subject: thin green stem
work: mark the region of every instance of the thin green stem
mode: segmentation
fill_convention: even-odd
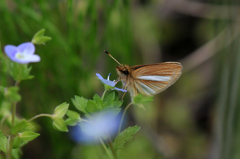
[[[125,115],[130,106],[134,103],[130,102],[124,110],[123,114],[121,118],[120,125],[119,124],[118,135],[120,133],[122,126]]]
[[[115,159],[118,159],[116,152],[113,147],[113,144],[110,136],[107,132],[108,142],[108,144],[110,148]]]
[[[8,148],[7,155],[7,159],[11,159],[12,148],[13,146],[13,141],[14,137],[11,135],[8,139],[9,142],[8,143],[7,150]],[[15,123],[16,109],[17,102],[14,102],[12,106],[12,127],[13,127]],[[15,87],[18,87],[20,82],[18,81],[15,82]]]
[[[104,91],[102,95],[102,100],[103,100],[105,95],[108,90],[104,90]]]
[[[110,159],[114,159],[110,152],[109,151],[101,138],[99,138],[99,140],[104,148],[106,152],[110,158]]]
[[[11,156],[13,144],[13,137],[11,134],[8,139],[7,148],[7,150],[6,159],[11,159]]]
[[[28,122],[35,120],[36,118],[43,117],[48,117],[52,118],[54,116],[50,114],[40,114],[38,115],[37,115],[28,120]]]

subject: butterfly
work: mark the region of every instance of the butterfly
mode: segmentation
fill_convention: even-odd
[[[138,65],[132,67],[128,65],[124,65],[118,62],[108,51],[104,51],[120,65],[115,67],[119,76],[116,82],[121,81],[122,81],[123,87],[129,91],[132,99],[138,94],[140,93],[146,96],[150,96],[155,95],[165,90],[170,86],[174,84],[179,78],[181,76],[183,67],[182,66],[179,62],[168,62],[152,64]]]

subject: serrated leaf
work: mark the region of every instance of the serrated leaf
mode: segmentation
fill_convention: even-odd
[[[17,124],[13,126],[11,130],[11,134],[15,135],[22,132],[31,130],[35,127],[33,125],[25,120],[20,121],[18,124]]]
[[[103,102],[100,96],[96,94],[93,96],[93,101],[96,103],[98,110],[102,110],[103,106]]]
[[[6,136],[0,131],[0,150],[2,150],[5,154],[7,151],[7,144],[8,140]]]
[[[26,131],[24,132],[18,134],[18,135],[21,140],[27,142],[31,141],[38,137],[38,136],[41,134],[30,131]]]
[[[9,100],[7,101],[13,102],[17,102],[21,100],[21,96],[18,94],[19,88],[17,87],[11,87],[4,89],[4,96]]]
[[[69,107],[69,104],[65,103],[63,103],[61,104],[55,108],[54,112],[53,116],[54,114],[54,118],[62,118],[66,113]]]
[[[28,67],[28,65],[26,64],[20,64],[15,62],[11,62],[10,67],[10,74],[14,79],[14,80],[19,82],[23,80],[31,79],[35,76],[30,75],[30,72],[32,67]]]
[[[116,138],[113,145],[115,151],[116,150],[123,148],[124,144],[131,140],[134,134],[139,131],[140,127],[139,127],[136,125],[137,126],[129,127],[120,133]]]
[[[99,110],[98,107],[94,101],[90,100],[89,100],[87,104],[86,110],[88,113],[92,113],[98,111]]]
[[[57,130],[65,132],[68,132],[68,129],[66,125],[64,120],[61,118],[54,118],[53,121],[53,127]]]
[[[119,100],[117,101],[112,102],[113,107],[121,107],[123,102],[124,101]]]
[[[115,91],[108,91],[105,95],[103,101],[105,103],[110,103],[114,101],[115,99]]]
[[[75,107],[80,111],[84,113],[86,113],[85,107],[86,109],[88,101],[88,100],[82,97],[76,96],[75,95],[75,99],[72,99],[72,101]]]

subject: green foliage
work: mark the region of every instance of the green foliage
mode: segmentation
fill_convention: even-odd
[[[7,150],[7,143],[8,141],[6,136],[0,131],[0,150],[2,150],[5,154]]]
[[[80,115],[76,112],[74,111],[68,110],[66,114],[69,118],[65,120],[65,123],[68,125],[73,126],[77,125],[77,123],[81,121]]]
[[[21,146],[22,142],[22,140],[18,137],[20,136],[16,136],[15,138],[14,136],[13,145],[13,149],[19,148]]]
[[[38,136],[41,134],[30,131],[25,131],[23,132],[18,134],[19,137],[22,141],[27,142],[31,141],[38,137]]]
[[[133,103],[134,105],[138,105],[138,106],[142,107],[142,104],[145,104],[150,102],[153,101],[153,96],[145,96],[141,94],[136,95],[133,99]]]
[[[125,143],[126,143],[132,139],[133,135],[139,131],[140,127],[136,126],[132,126],[134,127],[129,127],[120,133],[116,138],[114,142],[113,146],[115,150],[122,149]]]
[[[68,110],[69,106],[69,104],[65,103],[63,103],[61,104],[55,108],[54,112],[53,116],[54,114],[53,118],[61,118],[65,115]]]
[[[72,99],[72,101],[75,107],[80,111],[84,113],[86,113],[85,107],[86,109],[88,101],[88,100],[82,97],[76,96],[75,95],[75,99]]]
[[[18,94],[19,88],[17,87],[10,87],[8,88],[0,87],[0,92],[2,92],[4,94],[5,98],[6,99],[10,102],[17,102],[21,100],[21,96]]]
[[[88,113],[92,113],[100,110],[99,107],[100,106],[96,104],[95,101],[89,100],[88,99],[86,110]]]
[[[28,65],[26,64],[20,64],[15,62],[11,62],[10,65],[10,73],[14,80],[18,82],[23,81],[21,80],[26,80],[31,79],[35,76],[30,75],[30,70],[31,72],[32,67],[28,67]]]
[[[44,37],[45,29],[42,29],[36,33],[33,38],[32,41],[33,44],[43,44],[48,41],[51,40],[51,37],[45,36]]]
[[[53,127],[57,130],[59,131],[68,132],[68,129],[66,125],[64,120],[61,118],[53,118]]]
[[[118,93],[117,91],[109,90],[111,91],[107,91],[103,98],[103,100],[99,95],[95,94],[93,97],[93,100],[89,100],[82,97],[76,96],[75,95],[75,99],[72,99],[72,101],[75,107],[82,112],[86,114],[91,113],[92,113],[106,109],[115,109],[118,114],[120,111],[119,106],[120,108],[123,102],[124,101],[119,100],[118,97]]]
[[[23,120],[21,121],[15,125],[11,128],[11,134],[16,135],[19,133],[21,133],[25,131],[30,131],[34,129],[34,126],[30,123],[25,120]]]

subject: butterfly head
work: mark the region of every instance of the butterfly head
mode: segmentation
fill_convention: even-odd
[[[120,66],[116,66],[116,69],[119,75],[123,75],[124,76],[129,75],[129,66],[125,65],[126,66],[122,65],[118,65]]]

